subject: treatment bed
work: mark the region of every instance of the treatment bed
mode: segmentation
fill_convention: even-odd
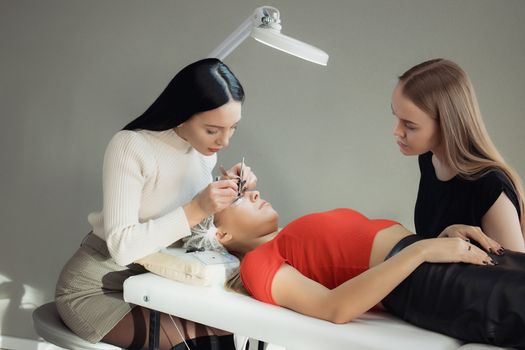
[[[448,350],[459,349],[463,350],[502,349],[492,346],[477,344],[465,344],[453,338],[416,327],[383,312],[369,312],[349,323],[340,325],[302,315],[287,309],[263,303],[250,297],[226,290],[221,286],[196,286],[168,279],[152,273],[146,273],[128,278],[124,284],[124,299],[128,302],[218,328],[280,346],[288,350],[329,349],[381,350],[386,349],[418,350]]]

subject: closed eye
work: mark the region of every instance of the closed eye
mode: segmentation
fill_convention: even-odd
[[[415,130],[417,129],[416,125],[415,125],[412,123],[405,123],[405,127],[409,130]]]

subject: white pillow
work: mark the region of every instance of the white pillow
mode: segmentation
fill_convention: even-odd
[[[169,279],[194,285],[207,286],[213,285],[222,287],[226,281],[239,267],[239,260],[234,256],[228,253],[221,253],[213,251],[194,252],[188,253],[182,248],[164,248],[159,252],[149,255],[134,262],[144,266],[149,271]]]

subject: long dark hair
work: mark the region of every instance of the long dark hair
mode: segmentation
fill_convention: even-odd
[[[206,58],[190,64],[177,73],[162,93],[144,113],[125,126],[122,130],[141,130],[164,131],[175,127],[187,120],[195,114],[217,108],[233,100],[243,103],[244,99],[244,91],[239,81],[227,66],[221,61],[215,58]]]

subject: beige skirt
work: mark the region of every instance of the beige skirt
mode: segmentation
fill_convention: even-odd
[[[90,232],[81,245],[81,246],[66,264],[59,277],[56,288],[55,298],[58,311],[65,324],[75,333],[82,338],[93,343],[99,342],[108,332],[112,330],[123,317],[131,311],[134,306],[123,301],[123,283],[125,279],[133,275],[146,272],[142,267],[135,265],[128,267],[123,267],[115,263],[108,252],[106,242]]]

